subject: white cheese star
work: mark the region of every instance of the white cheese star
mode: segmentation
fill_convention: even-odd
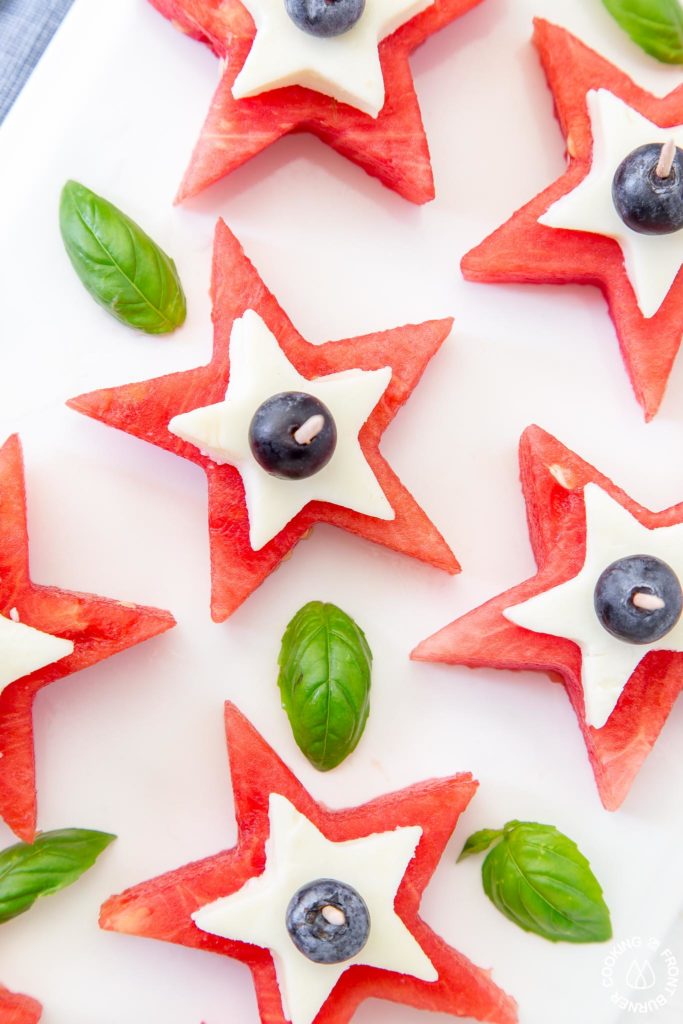
[[[198,909],[191,917],[201,930],[225,938],[250,943],[269,949],[273,955],[284,1014],[294,1024],[311,1024],[343,973],[356,963],[409,975],[431,982],[438,980],[438,973],[408,928],[394,911],[394,898],[423,833],[418,825],[342,842],[331,842],[284,797],[271,793],[269,803],[270,834],[266,846],[266,866],[262,875],[251,879],[237,892]],[[321,964],[310,961],[295,945],[286,928],[286,911],[298,888],[322,878],[331,878],[351,886],[361,895],[369,911],[370,931],[364,948],[349,960],[339,964]]]
[[[225,401],[175,416],[169,424],[169,430],[197,447],[216,463],[234,465],[241,474],[245,489],[252,549],[258,550],[275,537],[294,516],[312,500],[330,502],[379,519],[391,520],[395,514],[365,457],[359,441],[359,432],[390,383],[391,368],[369,371],[352,369],[310,380],[301,376],[287,359],[273,334],[255,311],[248,310],[233,325],[230,341],[230,376]],[[308,478],[297,480],[280,479],[268,473],[256,461],[249,446],[249,427],[256,409],[268,398],[286,391],[306,392],[322,401],[334,418],[337,432],[337,444],[331,460],[319,471]]]
[[[616,209],[612,197],[612,181],[619,164],[635,149],[647,144],[664,143],[673,138],[678,147],[683,147],[683,125],[664,129],[654,124],[607,90],[589,90],[587,97],[593,140],[592,166],[589,173],[576,188],[553,204],[539,219],[539,223],[554,228],[562,228],[600,234],[616,239],[622,250],[627,274],[634,290],[639,307],[644,317],[649,318],[655,315],[666,297],[683,263],[683,230],[666,235],[646,235],[634,231],[623,222]]]
[[[582,654],[582,681],[587,722],[595,728],[602,728],[610,717],[628,680],[646,653],[654,650],[683,651],[683,618],[661,640],[648,644],[632,644],[615,638],[602,626],[594,608],[594,589],[601,574],[612,562],[625,557],[642,554],[655,556],[669,565],[679,578],[683,579],[683,523],[654,529],[646,528],[598,485],[590,483],[584,489],[587,534],[585,562],[579,574],[572,579],[502,612],[507,619],[526,629],[573,640],[580,646]]]
[[[0,615],[0,693],[11,683],[74,653],[74,645],[71,641],[54,636],[10,618]]]
[[[311,35],[297,26],[287,13],[284,0],[242,0],[256,24],[257,32],[249,54],[233,85],[232,92],[236,100],[289,85],[299,85],[327,95],[376,117],[384,105],[385,90],[378,50],[379,42],[417,14],[431,5],[435,0],[367,0],[363,14],[352,28],[338,36],[324,38]]]

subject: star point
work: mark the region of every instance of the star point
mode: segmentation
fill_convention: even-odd
[[[42,1006],[38,1001],[28,996],[11,992],[0,984],[0,1019],[7,1024],[38,1024],[42,1014]]]
[[[72,641],[55,636],[11,618],[0,615],[0,695],[10,683],[72,655],[75,647]]]

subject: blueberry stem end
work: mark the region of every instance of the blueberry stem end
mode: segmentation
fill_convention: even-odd
[[[676,153],[676,143],[674,138],[670,138],[662,147],[661,152],[655,173],[661,179],[667,179],[671,174]]]

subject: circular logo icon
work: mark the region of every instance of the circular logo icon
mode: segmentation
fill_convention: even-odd
[[[604,960],[601,972],[602,984],[613,1004],[622,1011],[640,1015],[654,1013],[670,1004],[679,987],[680,975],[679,965],[676,956],[672,950],[653,937],[645,939],[639,935],[614,943]]]

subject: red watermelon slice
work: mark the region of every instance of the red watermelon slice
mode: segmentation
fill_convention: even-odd
[[[411,19],[381,43],[379,49],[386,90],[386,103],[376,119],[332,98],[299,86],[277,89],[246,99],[234,100],[231,88],[252,46],[255,30],[251,16],[238,0],[151,0],[154,6],[180,30],[208,44],[227,64],[177,197],[178,203],[186,200],[227,175],[280,138],[292,132],[310,132],[408,200],[422,204],[435,197],[429,151],[408,59],[411,52],[437,31],[477,5],[482,0],[437,0],[425,11]]]
[[[42,1014],[42,1007],[37,1001],[27,996],[15,994],[0,985],[0,1024],[38,1024]]]
[[[683,124],[683,84],[662,99],[645,92],[623,73],[568,32],[545,21],[536,20],[534,38],[556,105],[556,111],[567,145],[569,163],[566,173],[462,259],[462,274],[470,281],[540,283],[579,283],[595,285],[604,292],[617,333],[622,355],[638,401],[649,421],[659,408],[683,334],[683,269],[679,273],[659,311],[649,320],[642,315],[625,268],[622,251],[617,240],[594,234],[551,228],[538,223],[538,218],[561,197],[573,190],[590,170],[593,146],[586,96],[591,89],[607,89],[661,128]]]
[[[539,572],[534,577],[477,608],[418,645],[412,655],[414,659],[475,667],[533,670],[559,674],[573,706],[583,734],[603,804],[609,810],[616,810],[622,804],[649,751],[653,746],[683,686],[683,654],[660,651],[647,653],[629,680],[605,727],[596,730],[586,722],[581,677],[581,651],[571,640],[525,630],[509,621],[501,612],[577,575],[585,560],[586,533],[583,488],[590,481],[600,486],[644,525],[651,529],[683,522],[683,503],[657,514],[641,507],[598,471],[535,425],[523,433],[520,444],[520,467],[531,541]]]
[[[212,586],[212,617],[223,622],[260,584],[316,522],[326,522],[455,574],[460,568],[448,545],[379,453],[381,435],[414,389],[428,363],[450,333],[453,321],[446,319],[313,346],[300,336],[225,224],[220,220],[216,230],[212,286],[214,331],[214,355],[209,365],[137,384],[99,391],[72,399],[68,404],[75,409],[201,465],[208,477]],[[280,343],[288,359],[309,379],[350,368],[373,369],[392,367],[392,381],[360,433],[364,453],[397,516],[390,523],[323,502],[311,502],[266,546],[255,552],[250,545],[248,518],[240,474],[231,466],[217,464],[167,430],[170,419],[178,414],[223,400],[229,377],[229,343],[232,325],[249,308],[259,313]]]
[[[488,972],[478,968],[449,946],[419,917],[420,900],[460,816],[474,794],[477,785],[469,774],[425,782],[358,807],[333,811],[316,802],[236,708],[226,704],[226,724],[239,844],[234,848],[186,866],[113,897],[102,907],[100,922],[103,928],[138,936],[160,939],[238,959],[250,968],[254,980],[262,1024],[285,1024],[272,956],[266,949],[216,937],[198,929],[190,915],[203,905],[238,890],[249,878],[261,874],[265,865],[265,845],[269,832],[268,805],[271,792],[284,796],[331,841],[339,842],[410,825],[420,825],[424,833],[396,895],[395,909],[439,972],[438,980],[430,984],[405,975],[357,965],[345,972],[315,1019],[315,1024],[346,1024],[360,1003],[367,998],[381,998],[419,1008],[503,1024],[516,1022],[515,1003],[491,981]]]
[[[6,686],[0,693],[0,815],[21,839],[31,842],[35,836],[36,820],[35,761],[33,743],[32,707],[37,694],[43,687],[171,628],[176,623],[170,613],[155,609],[35,584],[30,580],[23,463],[19,439],[15,434],[0,449],[0,614],[8,618],[18,614],[21,622],[47,633],[73,641],[74,653]]]

